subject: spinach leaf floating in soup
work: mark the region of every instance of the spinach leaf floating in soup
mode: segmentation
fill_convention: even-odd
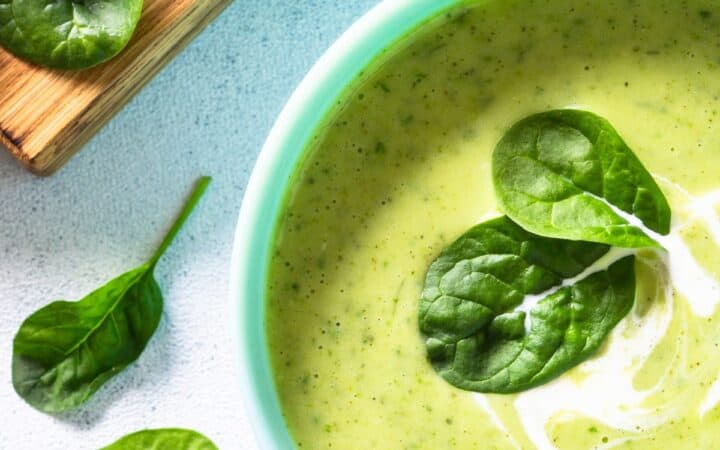
[[[144,0],[0,0],[0,45],[17,56],[37,64],[59,69],[84,69],[104,62],[115,56],[126,46],[133,34],[142,10]]]
[[[427,274],[420,306],[420,329],[425,337],[429,357],[436,371],[450,383],[462,389],[490,393],[509,393],[524,390],[551,380],[586,359],[598,349],[610,331],[631,310],[635,294],[634,256],[627,256],[569,286],[562,286],[563,281],[579,275],[609,251],[609,247],[603,244],[563,240],[541,237],[525,231],[505,216],[475,226],[450,246],[432,263]],[[529,318],[519,308],[527,295],[541,294],[554,287],[560,288],[543,298],[529,310]]]
[[[153,430],[145,430],[130,434],[124,437],[110,445],[102,448],[101,450],[145,450],[149,449],[158,450],[217,450],[217,446],[206,437],[192,430],[176,429],[155,429]]]
[[[145,264],[114,279],[77,302],[56,301],[35,312],[23,322],[13,342],[12,381],[16,392],[32,406],[44,412],[55,413],[75,408],[85,402],[105,383],[139,357],[158,326],[163,308],[163,296],[153,275],[156,265],[202,197],[210,182],[210,177],[202,177],[182,212],[151,259]]]
[[[508,131],[497,145],[492,158],[493,179],[498,200],[502,210],[514,221],[527,230],[543,236],[565,239],[590,241],[631,248],[661,246],[637,226],[628,222],[617,210],[633,215],[651,230],[663,235],[669,233],[671,213],[665,197],[649,173],[607,120],[594,114],[579,110],[557,110],[531,116],[519,122]]]

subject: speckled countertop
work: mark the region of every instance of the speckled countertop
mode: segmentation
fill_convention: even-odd
[[[315,60],[357,17],[370,8],[377,0],[238,0],[134,99],[89,145],[54,177],[41,179],[24,172],[5,152],[0,152],[0,381],[0,449],[95,449],[139,428],[185,427],[199,430],[213,439],[221,449],[256,449],[237,386],[235,349],[230,346],[227,328],[229,266],[234,228],[244,189],[256,157],[273,122],[289,95]],[[25,316],[53,299],[78,299],[113,277],[145,261],[166,231],[197,176],[209,174],[216,179],[204,201],[157,269],[157,277],[165,293],[166,307],[161,326],[140,360],[102,389],[90,402],[74,412],[54,418],[35,411],[16,396],[10,382],[11,340]]]

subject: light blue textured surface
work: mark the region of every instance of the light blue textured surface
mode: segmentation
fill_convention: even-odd
[[[255,449],[237,388],[234,353],[225,330],[230,251],[238,209],[254,160],[277,114],[301,77],[338,35],[374,4],[376,0],[320,0],[293,2],[277,0],[238,0],[114,119],[90,144],[53,178],[39,179],[23,171],[7,154],[0,153],[0,317],[0,449],[94,449],[136,429],[174,426],[194,428],[214,439],[221,449]],[[77,299],[111,278],[144,261],[168,227],[195,179],[205,173],[216,179],[201,207],[159,266],[158,278],[166,297],[166,310],[159,330],[140,361],[114,380],[79,411],[53,418],[35,411],[18,399],[10,383],[11,340],[24,317],[49,301],[58,298]]]

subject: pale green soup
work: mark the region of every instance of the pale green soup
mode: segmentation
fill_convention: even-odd
[[[715,307],[718,292],[687,293],[668,285],[667,264],[658,254],[644,252],[637,256],[638,288],[634,309],[615,329],[602,349],[593,357],[547,385],[514,395],[484,395],[458,390],[439,377],[428,362],[418,327],[418,303],[426,269],[439,252],[471,226],[498,214],[490,176],[490,157],[497,142],[511,124],[531,113],[565,107],[581,107],[609,119],[653,175],[673,207],[673,225],[708,278],[720,280],[720,194],[720,73],[720,4],[714,1],[570,0],[493,1],[453,11],[425,25],[380,58],[351,88],[314,138],[295,176],[278,224],[268,282],[267,332],[276,385],[286,422],[299,448],[314,449],[703,449],[720,448],[720,348],[720,315]]]

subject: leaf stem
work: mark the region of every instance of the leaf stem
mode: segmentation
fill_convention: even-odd
[[[203,176],[198,181],[192,193],[186,202],[182,211],[149,262],[150,267],[153,268],[166,251],[197,205],[207,189],[212,179],[210,176]]]

